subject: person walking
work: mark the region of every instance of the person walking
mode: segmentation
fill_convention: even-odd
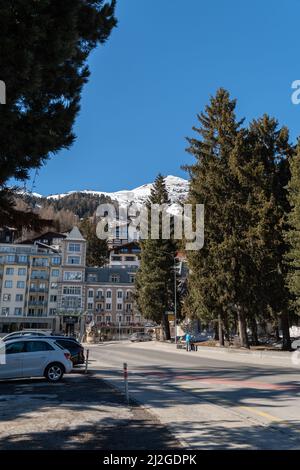
[[[191,336],[188,332],[186,335],[186,350],[188,351],[192,350],[190,348]]]

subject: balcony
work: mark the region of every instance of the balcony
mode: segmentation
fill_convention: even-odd
[[[49,274],[43,274],[45,273],[41,274],[43,273],[39,274],[32,274],[30,278],[32,280],[38,279],[39,280],[48,280],[49,278]]]
[[[30,287],[29,290],[30,292],[43,293],[48,293],[48,288],[31,287]]]
[[[47,301],[31,300],[29,300],[28,304],[31,306],[45,306],[47,305]]]

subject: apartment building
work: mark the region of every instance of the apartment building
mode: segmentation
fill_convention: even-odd
[[[5,332],[22,328],[54,328],[55,306],[54,302],[51,310],[51,301],[57,298],[58,286],[58,281],[60,274],[61,256],[48,248],[42,248],[38,245],[4,244],[0,244],[0,330]]]
[[[129,333],[142,325],[143,320],[134,303],[134,279],[138,268],[139,258],[139,249],[137,244],[129,243],[115,249],[111,247],[110,265],[100,268],[91,268],[86,266],[86,255],[87,243],[77,227],[74,227],[69,234],[61,236],[57,234],[46,234],[31,241],[27,240],[25,244],[16,244],[6,243],[0,244],[0,333],[26,328],[45,328],[60,332],[72,333],[81,329],[83,324],[92,322],[107,335],[113,333],[117,328]],[[118,260],[112,257],[119,256]]]

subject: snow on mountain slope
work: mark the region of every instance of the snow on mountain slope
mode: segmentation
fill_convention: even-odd
[[[77,191],[71,191],[67,193],[47,196],[47,199],[60,199],[74,193],[76,193],[108,196],[113,200],[115,200],[122,204],[134,202],[138,204],[142,204],[145,203],[150,194],[153,183],[149,183],[131,190],[124,190],[113,192],[107,192],[87,190]],[[189,185],[188,181],[182,178],[170,175],[165,178],[166,187],[168,191],[169,197],[172,203],[183,202],[186,198],[188,193]]]

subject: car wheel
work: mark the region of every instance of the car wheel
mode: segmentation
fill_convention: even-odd
[[[62,379],[62,378],[64,374],[64,367],[62,364],[58,363],[52,363],[54,364],[49,364],[46,369],[44,374],[46,378],[49,382],[53,382],[53,383],[57,382]]]

